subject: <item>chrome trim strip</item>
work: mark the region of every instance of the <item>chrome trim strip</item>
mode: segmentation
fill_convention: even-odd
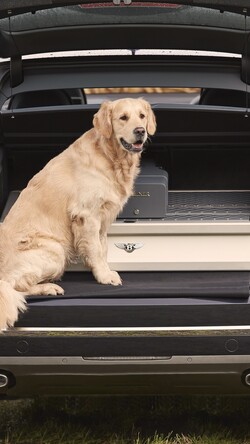
[[[136,337],[141,336],[145,337],[160,336],[196,336],[194,337],[203,336],[245,336],[250,335],[250,325],[236,325],[234,326],[225,326],[175,327],[78,327],[74,328],[70,327],[66,328],[56,327],[18,327],[3,331],[3,336],[30,336],[34,337],[43,336],[66,336],[71,337],[78,336],[99,337],[132,336]]]
[[[208,330],[206,331],[221,330],[250,330],[250,325],[236,325],[224,326],[218,325],[220,326],[199,326],[167,327],[75,327],[77,328],[71,327],[15,327],[10,331],[18,331],[22,332],[29,331],[62,331],[77,332],[81,331],[88,332],[109,332],[113,331],[124,332],[131,331],[135,332],[152,331],[201,331]]]
[[[90,361],[90,362],[94,361],[109,362],[126,362],[130,363],[136,361],[136,362],[143,361],[164,361],[172,359],[172,356],[150,356],[152,355],[146,356],[137,356],[134,355],[130,356],[95,356],[91,357],[87,356],[87,357],[83,356],[84,361]]]

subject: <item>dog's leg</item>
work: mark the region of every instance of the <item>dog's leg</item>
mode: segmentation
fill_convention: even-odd
[[[63,289],[57,285],[50,282],[60,278],[63,273],[65,266],[65,254],[62,246],[57,242],[47,239],[46,242],[37,249],[20,250],[16,251],[15,260],[13,267],[14,268],[4,275],[3,279],[11,283],[14,289],[18,291],[23,292],[25,296],[29,295],[50,294],[54,295],[59,294],[63,294]]]
[[[31,295],[35,296],[36,295],[63,295],[64,293],[64,289],[58,285],[53,283],[42,283],[29,287],[28,289],[25,293],[26,296]]]
[[[108,246],[108,241],[106,232],[104,233],[100,232],[100,239],[103,255],[104,259],[107,260]]]
[[[74,243],[76,251],[91,270],[97,282],[104,284],[121,285],[122,283],[121,279],[118,273],[115,271],[110,270],[107,262],[106,253],[107,248],[105,238],[100,239],[100,231],[101,227],[99,222],[94,216],[93,218],[89,213],[87,217],[74,215],[72,219],[72,230],[74,237]]]

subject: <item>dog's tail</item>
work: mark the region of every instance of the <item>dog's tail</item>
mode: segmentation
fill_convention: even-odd
[[[0,280],[0,331],[9,327],[13,326],[16,321],[18,317],[19,312],[24,312],[26,309],[26,303],[24,295],[25,293],[20,292],[15,290],[11,285],[11,284],[4,280]]]

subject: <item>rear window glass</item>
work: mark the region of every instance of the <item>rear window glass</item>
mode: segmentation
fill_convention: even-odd
[[[100,103],[106,100],[115,100],[120,98],[133,97],[143,97],[151,103],[187,104],[191,104],[199,100],[200,95],[201,91],[200,88],[172,88],[150,87],[127,87],[129,88],[124,87],[122,88],[84,88],[87,103]]]

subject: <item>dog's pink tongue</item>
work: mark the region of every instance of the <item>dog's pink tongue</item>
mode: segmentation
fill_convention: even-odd
[[[134,148],[139,151],[140,150],[142,149],[143,145],[141,142],[136,142],[138,143],[133,144],[133,148]]]

